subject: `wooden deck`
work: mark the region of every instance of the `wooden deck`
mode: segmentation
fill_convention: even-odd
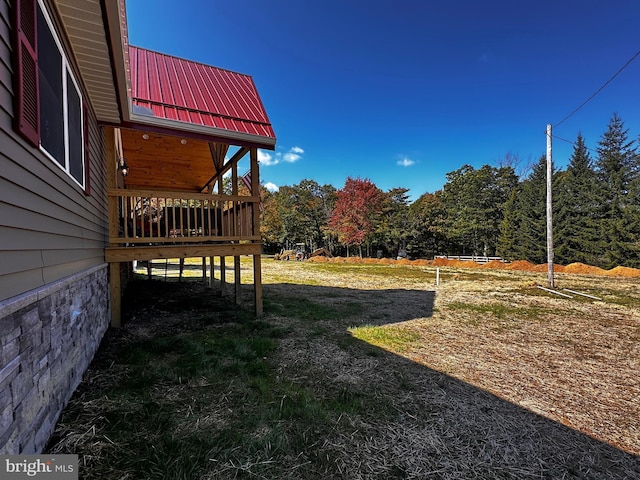
[[[260,234],[253,234],[260,228],[255,213],[259,211],[259,197],[232,195],[218,195],[178,192],[127,189],[115,189],[108,190],[111,214],[109,224],[109,246],[105,248],[105,259],[111,266],[111,273],[113,298],[119,298],[120,263],[141,260],[176,258],[210,257],[212,264],[214,257],[220,257],[220,262],[224,265],[224,258],[232,256],[239,268],[239,257],[243,255],[253,256],[254,264],[256,315],[262,314],[261,273],[260,256],[262,247]],[[112,312],[112,325],[120,326],[120,305],[114,304]],[[235,280],[237,298],[241,280],[238,270]]]
[[[166,258],[179,258],[217,256],[255,255],[261,252],[261,235],[255,233],[253,212],[258,210],[259,198],[250,196],[201,194],[165,191],[110,189],[108,194],[114,207],[109,226],[109,246],[105,251],[106,262],[120,262]]]
[[[121,325],[121,297],[123,264],[137,260],[208,257],[212,265],[216,256],[223,266],[226,257],[234,257],[236,303],[238,302],[240,287],[240,257],[246,254],[253,257],[255,304],[255,315],[262,315],[262,294],[259,177],[257,148],[242,146],[227,158],[229,145],[193,138],[186,139],[170,134],[111,128],[105,128],[105,141],[107,164],[108,244],[105,248],[105,259],[110,265],[111,312],[112,326]],[[238,163],[247,155],[249,156],[251,183],[249,192],[239,190]],[[230,174],[230,195],[225,189],[224,176]],[[120,168],[128,163],[127,172]]]

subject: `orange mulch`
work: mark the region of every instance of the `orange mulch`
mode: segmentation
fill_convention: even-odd
[[[605,274],[610,276],[629,277],[640,277],[640,269],[631,268],[627,267],[619,266],[605,272]]]
[[[433,262],[433,266],[450,266],[450,263],[451,261],[445,258],[435,258]]]
[[[569,264],[565,268],[565,272],[568,273],[586,274],[591,275],[603,275],[607,273],[607,271],[601,268],[584,264],[579,262]]]
[[[412,265],[419,266],[433,266],[434,264],[432,260],[428,260],[419,259],[411,261]]]
[[[456,268],[478,268],[481,266],[479,263],[472,261],[453,260],[451,264],[451,266],[455,267]]]
[[[382,258],[378,260],[379,265],[380,264],[394,264],[395,262],[395,260],[388,258]]]
[[[545,263],[544,264],[540,264],[536,265],[533,267],[533,271],[540,272],[546,272],[548,269],[548,265],[549,264]],[[556,264],[554,264],[553,269],[554,267],[554,272],[564,272],[566,267],[562,265]]]
[[[510,263],[505,266],[505,269],[511,270],[534,271],[535,267],[536,266],[532,263],[528,261],[523,260],[519,260]]]
[[[507,264],[504,262],[497,260],[493,260],[483,265],[481,265],[482,268],[493,269],[504,269]]]
[[[546,263],[537,265],[528,261],[520,260],[508,263],[495,260],[482,264],[471,261],[449,260],[445,258],[437,258],[433,260],[420,259],[414,260],[403,259],[397,260],[386,258],[368,258],[362,259],[356,256],[352,257],[337,257],[329,258],[322,256],[315,256],[307,261],[322,263],[326,262],[382,264],[425,266],[436,266],[460,268],[477,268],[515,270],[537,272],[546,272],[548,267]],[[591,275],[604,275],[618,277],[640,277],[640,269],[620,266],[607,270],[577,262],[565,266],[554,263],[554,272]]]

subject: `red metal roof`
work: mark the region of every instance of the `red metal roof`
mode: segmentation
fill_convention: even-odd
[[[201,127],[211,127],[228,132],[231,138],[258,136],[257,143],[275,144],[275,134],[254,83],[250,76],[132,46],[129,49],[132,103],[134,115],[151,116],[156,119],[184,122]],[[220,135],[221,131],[216,131],[216,135]]]

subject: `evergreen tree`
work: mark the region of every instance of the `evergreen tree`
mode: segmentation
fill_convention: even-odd
[[[598,184],[593,163],[581,134],[578,134],[567,170],[559,174],[554,184],[554,203],[557,207],[554,213],[554,252],[556,261],[561,264],[580,262],[592,265],[598,264],[601,254],[602,246],[599,242],[599,235],[598,231],[599,219],[600,196],[598,192]]]
[[[410,234],[409,221],[409,205],[408,188],[391,188],[389,191],[384,193],[382,201],[382,215],[374,236],[374,243],[385,250],[394,255],[401,249],[406,247],[407,240]]]
[[[640,264],[640,259],[638,243],[638,236],[640,232],[638,206],[635,196],[635,190],[638,179],[638,158],[634,140],[628,141],[628,131],[624,127],[624,123],[615,113],[610,121],[607,129],[599,143],[598,152],[598,158],[596,164],[599,183],[602,188],[600,230],[602,235],[601,240],[606,247],[600,263],[604,268],[609,268],[619,265],[636,266]]]
[[[410,229],[410,236],[408,240],[407,249],[409,255],[414,258],[432,258],[436,255],[447,254],[447,238],[445,232],[445,221],[446,211],[441,199],[442,191],[424,194],[409,207]]]
[[[497,243],[496,254],[506,260],[518,260],[518,240],[519,222],[520,218],[518,209],[521,190],[521,185],[517,185],[512,191],[504,205],[503,212],[503,218],[499,226],[499,237]]]
[[[457,252],[462,254],[485,255],[494,255],[499,235],[499,226],[502,219],[504,205],[517,182],[517,178],[512,167],[505,167],[497,168],[486,165],[477,170],[469,165],[465,165],[459,169],[447,174],[447,182],[443,188],[442,199],[447,212],[447,226],[449,235],[458,245]]]
[[[546,157],[542,156],[538,162],[533,166],[531,174],[523,181],[516,201],[514,223],[516,227],[515,242],[513,249],[513,258],[525,259],[537,264],[545,263],[547,259],[546,250]]]
[[[514,169],[512,166],[500,167],[496,172],[495,184],[492,190],[493,196],[496,200],[496,205],[497,209],[494,213],[492,222],[493,234],[492,244],[496,254],[498,254],[498,250],[501,234],[501,224],[510,220],[504,220],[509,213],[508,209],[511,203],[511,199],[519,192],[519,181]]]

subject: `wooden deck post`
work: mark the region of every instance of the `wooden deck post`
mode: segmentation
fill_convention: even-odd
[[[253,255],[254,285],[254,292],[255,312],[256,316],[263,316],[263,296],[262,287],[261,264],[261,254]],[[252,195],[256,196],[260,196],[260,184],[257,148],[251,148],[250,153],[250,160]],[[252,205],[253,234],[259,235],[260,231],[260,219],[259,202]]]
[[[111,314],[111,326],[116,327],[121,327],[121,298],[122,297],[120,262],[109,262],[109,294]],[[114,127],[105,127],[104,131],[106,174],[107,188],[112,189],[117,187],[117,165],[118,157],[116,131]],[[109,196],[107,205],[109,236],[114,237],[118,235],[119,221],[118,198]]]
[[[254,293],[255,311],[255,315],[259,317],[263,315],[263,295],[262,288],[261,265],[261,255],[259,254],[253,256],[254,284]]]
[[[215,276],[214,273],[214,257],[210,255],[209,259],[210,269],[209,286],[212,290],[214,287]]]
[[[111,327],[122,327],[121,314],[121,298],[122,294],[121,287],[121,280],[120,263],[112,262],[109,265],[109,277],[111,309]]]
[[[240,257],[234,255],[234,303],[239,306],[241,302],[240,288],[241,284],[240,269]],[[238,164],[237,162],[233,164],[231,169],[232,173],[232,195],[238,195]],[[233,227],[234,231],[239,232],[240,230],[240,214],[238,213],[234,219],[234,223]]]
[[[240,256],[234,256],[234,290],[235,304],[240,306],[241,302],[241,271]]]
[[[226,272],[225,257],[221,255],[220,260],[220,296],[224,296],[226,288]]]
[[[220,296],[224,296],[226,288],[226,274],[225,257],[220,255]],[[219,195],[224,195],[224,190],[223,179],[221,175],[218,181],[218,191]]]

